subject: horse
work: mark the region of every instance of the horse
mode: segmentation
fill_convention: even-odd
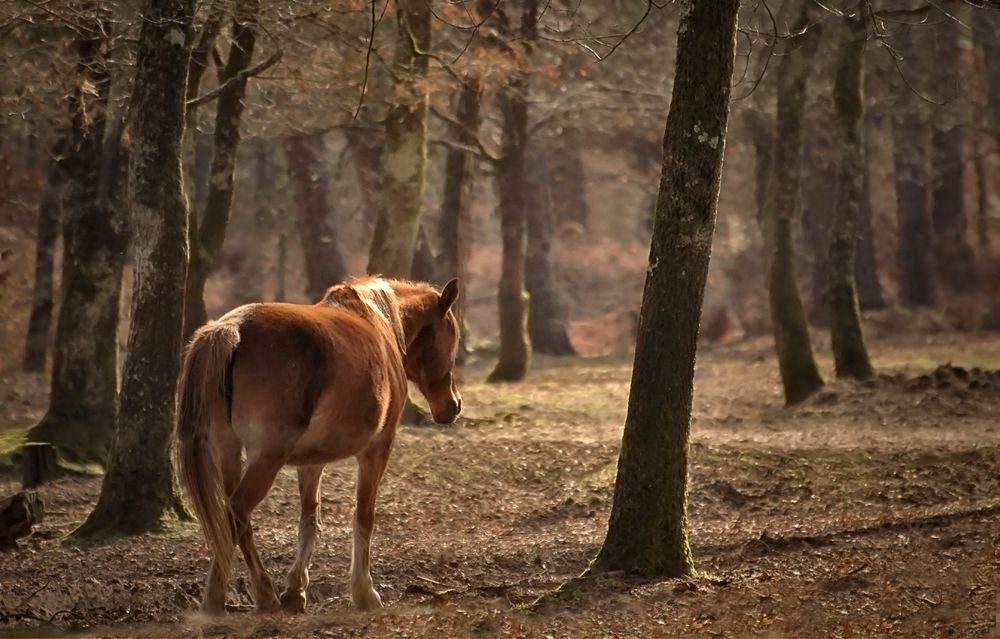
[[[355,456],[358,466],[349,589],[355,607],[366,611],[383,605],[369,571],[376,496],[412,381],[427,400],[434,420],[441,424],[453,423],[463,409],[453,373],[460,328],[451,309],[458,296],[458,282],[452,279],[439,291],[429,284],[371,277],[332,286],[317,304],[257,303],[241,306],[198,329],[187,348],[179,382],[179,402],[176,428],[178,472],[213,555],[201,609],[208,614],[223,614],[235,544],[239,544],[248,568],[257,611],[305,611],[310,564],[319,528],[319,485],[325,464]],[[256,550],[250,518],[253,510],[269,491],[281,467],[296,466],[301,506],[297,553],[280,600]],[[243,471],[242,452],[248,461]]]

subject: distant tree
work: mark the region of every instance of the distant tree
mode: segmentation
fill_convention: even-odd
[[[694,566],[687,535],[687,459],[697,338],[714,230],[728,120],[739,0],[691,0],[682,12],[677,34],[678,42],[675,77],[663,145],[662,171],[647,272],[640,315],[630,395],[607,536],[590,569],[672,577],[693,573]]]
[[[131,152],[129,167],[129,199],[135,255],[135,272],[128,343],[124,366],[119,423],[97,505],[74,535],[88,539],[117,534],[137,534],[160,529],[169,519],[187,516],[177,487],[170,456],[175,407],[175,387],[180,365],[187,258],[187,230],[188,208],[184,192],[181,153],[185,119],[185,89],[192,38],[193,0],[147,0],[141,10],[136,73],[129,113]]]
[[[396,79],[396,91],[385,120],[385,144],[382,160],[381,200],[369,257],[367,272],[393,277],[408,277],[411,271],[422,207],[427,159],[428,99],[427,87],[420,81],[427,76],[431,41],[431,9],[427,0],[396,0],[397,37],[392,63],[393,72]]]
[[[943,285],[953,291],[970,291],[976,287],[978,280],[976,260],[967,236],[968,220],[965,198],[965,161],[963,155],[964,140],[959,80],[961,52],[959,26],[950,20],[945,20],[933,27],[933,84],[950,102],[933,110],[931,145],[931,215],[933,235],[932,245],[937,273]],[[958,12],[961,2],[944,2],[943,7]]]
[[[297,223],[305,260],[306,292],[311,299],[319,300],[330,286],[343,280],[348,273],[340,249],[338,235],[335,228],[326,221],[330,213],[330,205],[327,195],[325,175],[322,169],[320,152],[324,147],[322,136],[318,134],[288,136],[284,144],[289,176],[297,209]]]
[[[798,10],[798,16],[792,27],[788,54],[782,57],[777,70],[778,88],[775,141],[765,209],[765,224],[764,233],[768,256],[768,283],[771,315],[781,376],[786,402],[795,403],[805,399],[824,385],[814,358],[804,310],[798,290],[792,238],[792,224],[799,208],[799,170],[801,154],[802,122],[807,76],[820,39],[821,23],[811,24],[809,19],[810,5],[790,3],[785,6]]]
[[[52,313],[55,306],[54,271],[56,246],[58,239],[64,177],[60,166],[66,143],[65,139],[61,138],[52,148],[47,170],[47,187],[40,203],[36,231],[35,271],[31,310],[22,367],[26,372],[43,372],[46,368]]]
[[[856,246],[865,193],[866,156],[865,149],[863,73],[867,33],[866,1],[860,0],[843,19],[842,35],[839,41],[839,55],[833,94],[840,151],[836,201],[830,226],[829,247],[830,281],[829,292],[831,341],[837,376],[858,379],[869,379],[874,373],[864,342],[855,282]]]
[[[528,114],[527,105],[528,77],[522,69],[516,69],[506,86],[499,92],[498,97],[502,119],[502,156],[497,165],[501,221],[502,261],[498,297],[500,340],[498,362],[487,378],[491,382],[519,381],[526,376],[529,365],[531,347],[527,333],[527,295],[524,288],[525,272],[527,190]],[[534,24],[537,19],[538,0],[525,0],[522,7],[521,26]],[[501,37],[513,40],[513,26],[504,6],[496,10]],[[502,43],[502,51],[511,58],[517,59],[517,53],[509,43]],[[524,39],[521,43],[527,56],[532,45],[530,39]]]
[[[933,274],[931,248],[930,208],[927,189],[928,180],[929,132],[924,120],[926,107],[908,83],[919,82],[926,58],[914,44],[910,26],[899,29],[893,43],[903,57],[901,64],[902,73],[894,74],[892,81],[893,103],[891,115],[894,175],[897,209],[898,243],[896,256],[899,273],[899,298],[904,307],[933,306],[936,301],[936,288]]]
[[[60,162],[65,184],[62,230],[63,256],[49,408],[42,420],[28,432],[29,441],[54,445],[63,461],[104,464],[116,424],[118,385],[118,325],[121,301],[121,279],[127,245],[127,218],[124,209],[113,200],[118,173],[121,120],[109,99],[112,91],[112,75],[108,63],[114,19],[109,9],[89,7],[79,13],[73,45],[78,57],[75,85],[70,98],[71,124]],[[38,481],[48,479],[29,468],[28,473]]]

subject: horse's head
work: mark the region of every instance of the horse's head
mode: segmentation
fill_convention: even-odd
[[[451,308],[458,297],[458,281],[453,279],[446,284],[439,294],[435,292],[433,302],[425,307],[420,330],[408,345],[405,361],[406,376],[417,386],[428,402],[435,422],[442,424],[450,424],[458,417],[462,408],[462,400],[455,382],[453,371],[459,340],[459,324]]]

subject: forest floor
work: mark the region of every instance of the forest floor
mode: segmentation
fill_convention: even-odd
[[[386,608],[373,614],[353,611],[347,589],[354,468],[349,462],[328,466],[323,487],[323,529],[314,560],[307,615],[258,615],[245,610],[212,620],[194,614],[207,566],[206,551],[195,526],[182,526],[168,535],[125,539],[83,549],[60,540],[82,520],[99,492],[99,478],[68,478],[42,489],[48,516],[19,550],[0,554],[0,636],[50,636],[70,631],[83,636],[200,637],[884,637],[998,637],[1000,548],[1000,335],[941,334],[882,338],[871,345],[881,376],[864,384],[836,383],[800,407],[783,409],[770,340],[754,339],[702,351],[698,365],[690,462],[690,528],[699,577],[655,582],[603,576],[568,600],[531,615],[521,607],[587,568],[605,533],[628,390],[630,360],[624,356],[557,361],[538,358],[526,384],[484,386],[485,363],[463,370],[466,419],[453,427],[402,428],[378,504],[373,571]],[[279,587],[295,551],[297,496],[293,472],[285,470],[253,522],[264,561]],[[1,426],[20,425],[44,408],[43,384],[26,378],[0,380]],[[242,566],[230,592],[230,603],[245,609],[251,604]],[[0,477],[0,497],[18,490],[14,477]],[[819,353],[830,377],[829,353]]]

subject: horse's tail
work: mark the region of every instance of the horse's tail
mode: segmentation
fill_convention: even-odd
[[[225,320],[210,322],[197,331],[187,350],[180,379],[179,392],[180,397],[176,433],[179,445],[178,454],[179,475],[202,527],[207,541],[225,574],[229,573],[234,542],[234,534],[221,472],[211,445],[210,432],[213,420],[227,419],[227,391],[232,355],[241,340],[237,321]]]

